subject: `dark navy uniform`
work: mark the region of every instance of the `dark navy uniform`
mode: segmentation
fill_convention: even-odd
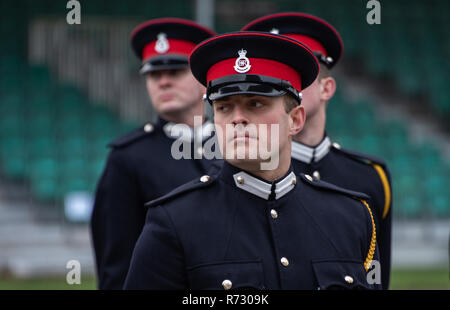
[[[297,178],[291,169],[285,177],[270,183],[249,174],[225,162],[221,171],[213,176],[203,176],[150,203],[145,226],[136,246],[125,285],[126,289],[284,289],[376,289],[378,285],[368,284],[366,269],[372,259],[377,259],[376,240],[376,230],[370,208],[366,202],[368,198],[365,194],[345,190],[302,174]]]
[[[385,164],[382,160],[375,157],[343,149],[336,143],[331,143],[329,138],[325,137],[323,141],[317,146],[312,148],[294,141],[292,147],[292,162],[295,173],[307,173],[315,178],[349,189],[365,193],[371,197],[371,205],[377,225],[377,240],[380,252],[381,277],[383,284],[383,288],[387,289],[389,283],[391,252],[391,209],[392,199],[390,174]]]
[[[156,124],[148,124],[110,143],[111,151],[104,171],[98,184],[91,222],[92,238],[95,251],[97,272],[100,289],[121,289],[127,273],[133,249],[145,222],[146,209],[144,203],[162,196],[184,183],[207,172],[212,162],[203,158],[203,145],[210,136],[210,130],[206,127],[213,126],[209,121],[194,130],[185,125],[173,131],[175,125],[159,118]],[[161,70],[175,70],[188,68],[188,56],[196,44],[214,35],[214,32],[191,21],[174,18],[164,18],[149,21],[137,27],[133,32],[131,38],[131,45],[136,54],[142,61],[141,74]],[[171,151],[176,139],[180,146],[177,150],[183,151],[180,157],[185,153],[184,159],[175,159]],[[180,145],[186,146],[188,152]]]
[[[325,137],[321,144],[313,148],[294,142],[292,153],[294,170],[298,173],[306,173],[339,186],[353,190],[363,192],[371,196],[374,215],[378,224],[378,241],[380,249],[380,260],[382,275],[383,288],[387,289],[389,284],[391,261],[391,193],[390,176],[385,164],[382,160],[370,156],[332,147],[329,139]],[[322,65],[329,69],[333,68],[342,56],[343,44],[341,37],[335,28],[324,20],[308,14],[287,12],[269,15],[255,20],[244,26],[242,30],[274,32],[285,35],[307,45],[314,53]]]

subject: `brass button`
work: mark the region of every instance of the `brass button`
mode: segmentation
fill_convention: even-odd
[[[318,179],[316,180],[320,180],[320,173],[318,171],[314,171],[313,174],[313,178]]]
[[[210,176],[209,175],[205,175],[201,177],[200,180],[202,183],[205,183],[209,181],[210,180]]]
[[[352,277],[347,275],[347,277],[346,275],[344,279],[348,284],[352,284],[354,281]]]
[[[278,216],[278,214],[276,210],[272,209],[270,213],[271,213],[271,217],[274,219],[276,219]]]
[[[237,177],[237,182],[240,184],[244,184],[244,178],[240,176]]]
[[[306,179],[308,179],[311,183],[313,180],[313,178],[309,175],[305,175]]]
[[[289,265],[289,262],[287,258],[286,257],[282,257],[281,260],[280,259],[282,265],[286,267]]]
[[[292,180],[292,184],[295,185],[296,184],[296,180],[295,176]]]
[[[153,125],[149,123],[150,124],[146,124],[144,127],[144,131],[147,132],[152,132],[153,130]]]
[[[332,146],[337,149],[341,149],[341,147],[338,143],[334,142],[333,144],[332,142]]]
[[[222,284],[222,285],[225,290],[230,290],[232,286],[232,282],[229,280],[227,279],[223,281]]]

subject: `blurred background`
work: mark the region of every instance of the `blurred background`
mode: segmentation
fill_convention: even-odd
[[[139,62],[130,49],[129,36],[134,27],[145,20],[160,17],[178,17],[191,19],[213,28],[219,33],[238,30],[253,19],[276,12],[291,11],[310,13],[327,20],[341,33],[345,45],[343,61],[332,71],[338,83],[338,92],[329,103],[327,132],[340,146],[384,158],[391,172],[393,188],[393,268],[391,283],[392,289],[450,289],[449,263],[450,211],[450,23],[447,14],[450,10],[450,2],[446,0],[413,0],[381,1],[381,25],[370,25],[366,22],[367,0],[191,0],[139,1],[81,0],[81,25],[69,25],[66,21],[66,0],[0,0],[0,6],[0,111],[0,289],[92,289],[96,287],[93,254],[90,243],[88,224],[96,185],[105,163],[108,142],[144,123],[155,119],[142,77],[138,74]],[[67,285],[66,280],[66,263],[71,260],[79,260],[82,272],[81,285]]]

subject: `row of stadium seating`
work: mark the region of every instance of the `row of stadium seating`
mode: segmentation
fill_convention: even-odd
[[[450,11],[450,2],[446,0],[423,1],[419,0],[389,1],[381,2],[381,24],[375,25],[369,25],[366,21],[366,16],[369,11],[366,7],[367,0],[356,2],[352,0],[328,1],[307,0],[303,1],[285,0],[280,2],[280,11],[300,11],[314,14],[325,19],[334,25],[342,35],[345,47],[345,58],[356,57],[362,60],[369,73],[380,78],[390,77],[404,94],[412,96],[425,95],[431,108],[444,117],[450,117],[450,94],[447,89],[447,82],[450,78],[450,24],[446,12]]]
[[[98,103],[94,104],[88,100],[72,85],[58,84],[51,80],[48,70],[44,67],[29,67],[23,63],[12,68],[19,69],[20,73],[16,78],[6,81],[3,77],[12,75],[8,66],[0,66],[0,136],[0,146],[1,170],[7,178],[28,181],[32,191],[38,199],[45,201],[60,201],[71,191],[86,191],[93,193],[97,181],[103,168],[107,153],[106,144],[116,136],[132,129],[136,124],[124,123],[108,109]]]
[[[429,98],[428,103],[439,115],[450,116],[450,94],[447,90],[446,82],[450,77],[450,23],[445,13],[450,10],[450,2],[446,0],[436,0],[428,1],[414,0],[392,1],[382,3],[381,12],[381,25],[369,25],[366,21],[367,10],[365,1],[343,0],[338,1],[318,0],[278,0],[271,4],[279,11],[297,11],[311,13],[326,19],[336,27],[343,37],[346,57],[359,57],[372,75],[380,77],[390,77],[406,95],[423,95]],[[4,55],[11,55],[18,51],[25,51],[27,23],[23,21],[39,14],[63,16],[68,12],[64,3],[48,0],[35,1],[25,0],[1,0],[0,11],[10,13],[4,15],[0,21],[0,33],[3,38],[11,38],[0,52]],[[132,16],[147,19],[163,16],[172,16],[193,18],[194,14],[193,4],[188,1],[178,1],[174,0],[141,2],[136,0],[119,1],[91,0],[82,2],[82,16]],[[244,25],[221,24],[218,17],[217,31],[221,32],[237,30]],[[230,6],[238,8],[242,1],[228,0]],[[22,33],[23,39],[16,39]]]
[[[378,120],[370,102],[370,98],[365,101],[352,102],[345,98],[338,92],[329,104],[327,111],[327,130],[332,138],[346,148],[377,156],[384,159],[387,163],[391,173],[393,190],[394,214],[401,217],[419,217],[427,215],[432,215],[438,217],[450,217],[450,195],[448,194],[450,169],[449,164],[444,161],[434,144],[424,143],[419,144],[410,141],[405,125],[399,121],[392,121]]]
[[[136,125],[125,123],[99,102],[91,102],[75,86],[60,83],[50,75],[47,67],[29,66],[26,61],[26,41],[27,24],[17,16],[39,14],[64,14],[67,10],[60,3],[53,1],[21,1],[1,0],[0,10],[6,13],[8,6],[17,8],[0,20],[0,32],[8,43],[0,48],[0,173],[10,179],[24,181],[29,184],[36,198],[43,201],[59,201],[72,191],[83,190],[93,193],[107,154],[106,143],[116,136],[129,130]],[[449,70],[444,70],[449,49],[449,36],[441,37],[450,27],[442,27],[446,22],[438,11],[447,1],[429,1],[424,4],[415,0],[404,3],[416,12],[426,11],[431,14],[406,14],[416,17],[419,26],[405,26],[406,17],[401,16],[398,4],[385,3],[382,9],[382,24],[374,26],[365,25],[365,5],[356,6],[350,0],[328,1],[307,0],[299,2],[286,0],[277,2],[281,11],[306,11],[321,16],[334,24],[342,32],[346,48],[346,54],[362,56],[371,73],[375,75],[388,74],[404,85],[400,87],[412,95],[405,86],[417,85],[417,79],[432,98],[440,98],[446,107],[449,103],[445,84]],[[437,217],[450,217],[450,204],[448,192],[450,170],[433,145],[411,143],[405,125],[396,121],[380,121],[373,110],[370,97],[363,101],[351,102],[338,92],[329,105],[327,129],[333,139],[341,143],[343,147],[382,157],[388,164],[392,174],[393,186],[394,211],[400,217],[419,217],[430,214]],[[118,8],[127,5],[116,2],[93,0],[81,3],[89,14],[123,15]],[[161,11],[132,11],[131,4],[127,14],[149,18],[164,15],[174,15],[173,10],[167,13],[167,6],[151,1],[139,5],[154,6]],[[178,1],[168,1],[181,10],[176,16],[192,18],[191,6]],[[409,48],[410,41],[402,38],[414,38],[417,29],[418,42],[431,35],[429,44],[415,44],[413,50]],[[218,25],[219,31],[234,30],[243,25],[236,25],[231,29]],[[434,41],[439,39],[443,45],[438,48]],[[423,15],[434,16],[424,21]],[[438,111],[445,112],[445,107]]]
[[[74,86],[54,83],[45,67],[28,67],[23,63],[20,67],[23,73],[17,85],[11,82],[7,88],[2,88],[0,92],[0,155],[2,172],[7,178],[28,181],[37,198],[46,201],[62,200],[70,191],[81,190],[93,193],[97,181],[103,168],[107,153],[106,143],[114,137],[129,130],[137,124],[122,123],[111,111],[98,104],[91,103]],[[386,122],[377,119],[370,102],[350,102],[338,92],[328,107],[328,124],[327,129],[333,139],[341,143],[344,147],[379,156],[386,160],[392,173],[395,211],[399,216],[416,217],[425,214],[433,214],[437,216],[450,216],[450,203],[447,191],[450,185],[448,178],[450,169],[441,159],[437,150],[433,145],[414,145],[409,142],[407,132],[403,124],[394,121]],[[5,67],[0,67],[0,72],[6,73]],[[32,81],[39,82],[39,88]]]

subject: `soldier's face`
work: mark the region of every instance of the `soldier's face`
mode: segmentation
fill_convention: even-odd
[[[256,164],[273,160],[273,158],[283,158],[282,152],[290,152],[291,137],[300,131],[303,125],[304,117],[303,107],[298,106],[289,113],[285,111],[284,97],[269,97],[249,95],[234,95],[213,102],[214,117],[220,149],[225,160],[233,164],[245,162],[252,164]],[[298,119],[298,113],[303,114],[303,121]],[[295,120],[292,118],[295,114]]]
[[[203,104],[202,97],[205,92],[205,89],[193,76],[189,68],[184,69],[170,70],[162,70],[151,72],[146,75],[146,85],[153,105],[159,115],[167,115],[181,113],[196,106]]]

